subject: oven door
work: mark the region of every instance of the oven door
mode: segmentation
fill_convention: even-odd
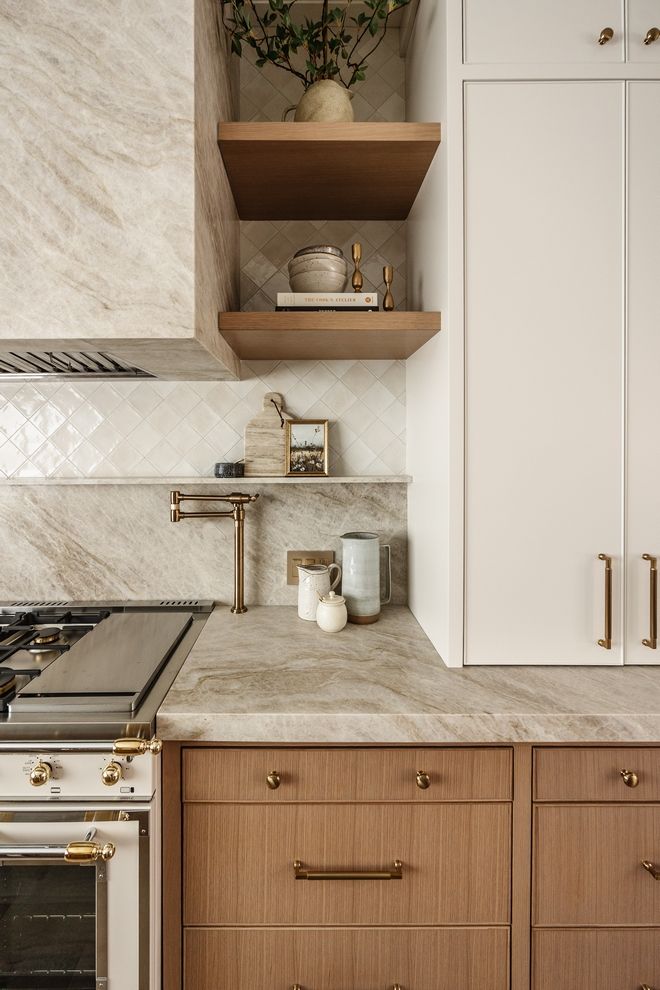
[[[104,810],[79,807],[22,807],[2,805],[0,809],[0,990],[147,990],[149,981],[149,807]]]

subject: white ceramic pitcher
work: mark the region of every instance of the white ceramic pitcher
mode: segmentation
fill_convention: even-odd
[[[333,563],[328,566],[323,564],[303,565],[298,565],[299,586],[298,595],[298,614],[300,618],[310,621],[316,621],[316,616],[319,599],[325,596],[338,585],[342,574],[342,569],[338,564]],[[336,575],[331,584],[331,573],[336,570]]]
[[[387,594],[381,598],[380,559],[381,546],[377,534],[366,532],[352,532],[342,535],[342,565],[343,569],[342,594],[345,599],[350,622],[368,624],[378,620],[382,604],[388,603],[391,599],[391,554],[389,545],[383,545],[382,549],[387,553]]]

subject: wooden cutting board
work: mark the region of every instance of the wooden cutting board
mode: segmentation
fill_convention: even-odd
[[[281,412],[283,420],[293,419],[284,409],[283,397],[280,393],[269,392],[264,395],[262,412],[248,422],[245,428],[245,476],[285,476],[286,431],[275,403]]]

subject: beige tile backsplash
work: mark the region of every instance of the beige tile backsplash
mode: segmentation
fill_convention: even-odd
[[[0,386],[0,476],[29,478],[209,476],[216,461],[242,458],[244,425],[261,407],[264,391],[282,391],[289,411],[298,417],[330,419],[331,473],[341,476],[395,474],[405,472],[405,375],[403,362],[386,361],[296,362],[255,362],[244,366],[244,380],[235,383],[107,382],[56,383],[49,382]],[[394,295],[398,306],[405,307],[405,224],[394,222],[329,222],[281,221],[241,223],[241,300],[243,309],[273,309],[276,292],[288,290],[285,266],[296,249],[314,241],[340,244],[349,259],[352,240],[362,241],[365,288],[382,292],[382,267],[386,262],[395,265]],[[355,90],[354,107],[357,120],[401,120],[405,117],[404,64],[398,55],[398,32],[393,29],[371,59],[368,79]],[[258,70],[245,59],[241,64],[241,118],[279,120],[283,109],[300,97],[300,84],[277,69]]]

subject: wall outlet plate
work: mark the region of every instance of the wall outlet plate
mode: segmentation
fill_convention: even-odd
[[[328,565],[335,562],[335,552],[331,550],[319,550],[315,551],[299,550],[289,550],[287,553],[287,585],[299,585],[297,565],[325,564]]]

